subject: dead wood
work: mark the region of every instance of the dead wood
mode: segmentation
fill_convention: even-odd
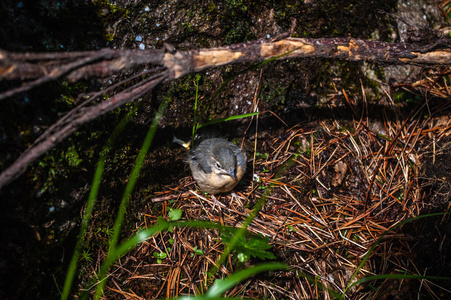
[[[425,66],[451,66],[450,39],[438,39],[428,45],[416,44],[398,44],[347,38],[329,38],[311,39],[288,38],[274,41],[258,41],[217,48],[182,51],[173,51],[169,45],[166,50],[122,50],[104,49],[97,51],[58,53],[12,53],[0,50],[0,81],[11,80],[21,80],[22,85],[0,93],[0,101],[42,84],[65,76],[70,82],[90,77],[105,77],[148,65],[164,68],[154,70],[157,74],[135,85],[96,105],[85,106],[102,95],[105,91],[99,92],[75,108],[50,127],[11,165],[0,174],[0,189],[14,180],[24,172],[27,166],[47,151],[66,138],[84,124],[125,103],[130,102],[148,92],[159,83],[179,78],[187,74],[230,64],[243,63],[252,63],[270,59],[313,58],[323,58],[391,64],[411,64]]]

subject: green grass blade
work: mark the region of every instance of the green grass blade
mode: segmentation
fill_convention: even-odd
[[[192,228],[215,229],[219,230],[225,228],[219,224],[214,223],[206,221],[182,221],[168,222],[163,219],[163,223],[161,220],[155,225],[147,229],[141,231],[130,238],[123,243],[111,252],[111,254],[106,261],[102,264],[102,268],[106,270],[119,258],[138,245],[147,239],[162,231],[170,230],[168,229],[173,228],[182,228],[187,227]],[[100,275],[97,277],[101,277]]]
[[[271,194],[276,184],[271,184],[265,191],[261,198],[257,202],[252,210],[248,216],[245,220],[241,228],[236,229],[235,234],[230,243],[225,247],[224,251],[220,257],[217,262],[209,271],[207,280],[216,274],[222,264],[223,265],[230,253],[236,246],[239,240],[245,233],[247,228],[252,222],[262,208],[267,199]],[[296,153],[282,165],[276,173],[274,177],[275,179],[280,178],[284,175],[289,168],[294,162],[297,155]]]
[[[100,154],[100,157],[96,169],[85,212],[84,213],[79,234],[73,255],[69,264],[68,270],[66,274],[65,281],[61,298],[62,300],[68,299],[77,267],[80,253],[84,245],[85,237],[94,206],[98,193],[104,169],[106,156],[112,147],[117,137],[122,131],[132,115],[136,112],[136,105],[119,123],[113,131],[111,135]]]
[[[182,221],[168,222],[162,218],[158,220],[157,224],[134,235],[117,247],[111,250],[106,260],[102,264],[96,278],[92,279],[85,290],[85,294],[80,299],[87,299],[88,297],[87,292],[98,283],[98,285],[107,283],[105,279],[109,269],[114,263],[118,259],[135,247],[144,241],[160,232],[168,230],[171,228],[184,228],[186,227],[193,228],[214,229],[219,230],[224,229],[233,230],[235,227],[225,227],[217,223],[213,223],[208,221]],[[100,294],[99,289],[96,292]]]
[[[165,98],[161,104],[158,110],[148,131],[140,151],[137,158],[133,169],[125,189],[121,202],[116,220],[114,226],[114,230],[113,235],[110,242],[110,249],[116,247],[121,228],[128,203],[131,194],[137,181],[138,177],[144,161],[144,159],[147,154],[151,144],[156,131],[159,125],[159,122],[166,108],[169,101]]]
[[[251,267],[250,267],[234,273],[225,279],[217,279],[209,289],[205,296],[210,297],[219,297],[228,290],[236,285],[242,281],[254,275],[262,272],[287,269],[288,267],[287,265],[279,263],[266,263]]]
[[[109,253],[115,251],[119,237],[121,228],[124,218],[128,204],[130,196],[138,179],[139,173],[143,164],[144,159],[147,154],[158,126],[161,118],[168,104],[169,100],[168,98],[164,98],[158,110],[148,131],[140,151],[137,158],[124,192],[121,202],[113,229],[113,233],[112,237],[110,241],[110,246]],[[106,281],[103,277],[99,277],[100,282],[98,286],[97,286],[95,298],[98,299],[101,297]]]
[[[255,113],[251,113],[233,116],[222,118],[212,120],[203,124],[198,125],[197,128],[198,129],[211,125],[223,122],[225,122],[242,118],[245,118],[257,115],[260,113],[258,112],[253,112]]]
[[[191,145],[190,143],[191,147],[194,145],[194,139],[197,129],[198,124],[197,123],[197,117],[198,99],[198,93],[199,81],[201,77],[198,73],[196,76],[196,84],[195,103],[194,108],[193,125],[192,132]]]

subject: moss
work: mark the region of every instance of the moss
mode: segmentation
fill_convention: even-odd
[[[214,3],[212,2],[211,2],[207,5],[207,10],[205,11],[209,14],[213,13],[216,7]]]
[[[116,4],[116,1],[102,0],[97,0],[93,1],[94,4],[98,9],[100,15],[105,16],[109,14],[114,14],[123,15],[127,16],[130,12],[129,9],[126,9]]]
[[[80,157],[78,153],[75,148],[75,146],[72,146],[68,148],[65,154],[65,158],[70,168],[71,167],[75,167],[79,165],[83,160]]]
[[[185,34],[189,34],[194,32],[194,28],[192,24],[188,23],[183,23],[181,24],[185,32]]]
[[[287,88],[283,86],[276,84],[274,85],[267,82],[266,83],[262,88],[262,97],[265,101],[266,102],[271,105],[271,110],[275,111],[279,111],[284,107],[286,98],[285,97],[285,96],[287,92]]]

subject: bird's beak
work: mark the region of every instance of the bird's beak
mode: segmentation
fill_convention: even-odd
[[[227,174],[233,178],[235,181],[236,176],[235,175],[234,169],[229,169],[231,170],[228,170]]]

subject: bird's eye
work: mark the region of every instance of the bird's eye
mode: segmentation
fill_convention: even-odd
[[[214,166],[215,164],[215,168],[220,169],[222,169],[222,166],[219,164],[221,163],[215,162]]]

